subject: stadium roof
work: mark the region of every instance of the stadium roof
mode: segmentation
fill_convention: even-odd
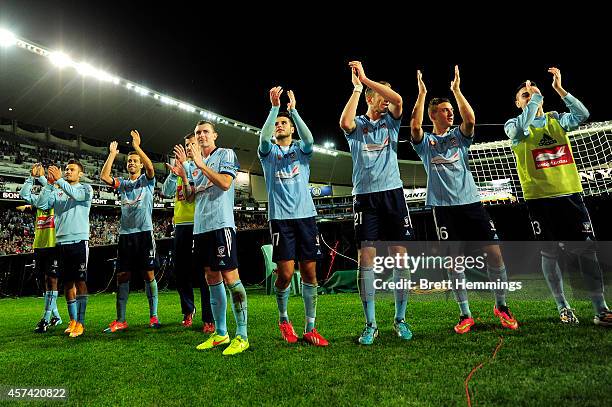
[[[170,152],[173,145],[182,142],[183,136],[193,128],[197,120],[209,120],[216,123],[219,136],[217,145],[235,150],[243,170],[262,175],[261,167],[256,154],[259,128],[211,112],[182,100],[176,95],[170,97],[84,63],[74,61],[67,56],[53,51],[23,39],[10,39],[5,32],[0,34],[0,43],[4,44],[0,49],[0,116],[28,124],[41,126],[106,142],[114,140],[129,141],[129,130],[136,128],[141,132],[144,149],[162,154]],[[315,152],[311,165],[311,182],[351,185],[352,160],[349,153],[318,147]],[[400,171],[405,186],[422,186],[426,184],[426,176],[421,162],[401,160]]]

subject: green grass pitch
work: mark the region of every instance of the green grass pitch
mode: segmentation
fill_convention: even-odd
[[[509,299],[511,307],[520,324],[520,330],[512,332],[503,329],[493,314],[493,296],[472,296],[472,310],[477,323],[473,332],[460,336],[451,331],[458,318],[458,309],[452,298],[446,299],[444,294],[411,295],[407,318],[415,334],[411,342],[401,342],[392,332],[393,298],[379,298],[376,310],[381,335],[371,347],[358,346],[355,342],[364,324],[358,294],[319,295],[317,328],[330,342],[329,348],[316,348],[304,344],[288,345],[279,337],[275,297],[248,290],[250,350],[233,357],[224,357],[219,349],[196,351],[195,346],[205,340],[198,314],[192,329],[182,328],[178,294],[171,291],[159,293],[161,330],[148,328],[148,308],[146,296],[142,292],[130,294],[127,313],[130,329],[124,333],[106,334],[101,332],[115,316],[115,296],[110,294],[91,295],[89,299],[85,334],[76,340],[63,335],[67,317],[64,298],[57,301],[65,324],[45,334],[33,334],[33,329],[41,314],[43,300],[34,298],[0,299],[0,385],[23,387],[66,387],[69,392],[68,405],[160,405],[394,405],[437,406],[466,405],[464,380],[474,366],[486,362],[474,375],[469,384],[473,405],[483,406],[522,405],[564,405],[598,406],[609,405],[612,382],[612,329],[594,326],[590,302],[573,300],[581,325],[568,327],[560,325],[552,299],[541,300]],[[290,297],[289,313],[297,332],[301,334],[304,315],[302,298]],[[232,336],[236,325],[228,308],[228,323]],[[501,337],[504,341],[494,360],[490,358]],[[44,402],[29,402],[36,405],[49,404]]]

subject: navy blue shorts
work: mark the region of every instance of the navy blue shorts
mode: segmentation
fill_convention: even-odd
[[[295,260],[300,261],[311,260],[315,261],[321,258],[321,254],[317,224],[314,216],[309,218],[278,220],[274,219],[269,222],[273,248],[273,261],[286,260]]]
[[[576,193],[568,196],[526,200],[532,226],[535,238],[540,241],[578,241],[595,240],[595,234],[593,229],[588,211],[585,205],[581,194]]]
[[[437,206],[433,208],[434,219],[439,240],[444,241],[492,241],[499,240],[494,223],[481,202],[476,202],[470,204],[450,206]]]
[[[194,261],[198,269],[201,267],[208,267],[213,271],[224,271],[238,269],[238,263],[236,241],[236,231],[232,228],[223,228],[203,233],[194,235]]]
[[[61,244],[59,242],[56,246],[57,250],[59,270],[65,282],[72,281],[87,281],[87,270],[89,250],[88,241],[83,240],[76,243],[66,244]]]
[[[156,251],[155,241],[152,231],[146,231],[127,234],[120,234],[118,243],[117,270],[118,273],[126,272],[137,273],[152,271],[157,268]]]
[[[379,241],[409,241],[414,239],[414,235],[407,205],[404,196],[402,187],[393,190],[357,195],[353,197],[353,205],[355,236],[358,247],[372,245],[368,242]]]
[[[35,266],[37,271],[37,273],[41,273],[42,275],[51,277],[58,278],[58,257],[57,253],[58,251],[56,247],[50,247],[46,248],[35,248],[34,251]]]

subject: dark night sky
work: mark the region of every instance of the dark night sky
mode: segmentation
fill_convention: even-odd
[[[377,80],[388,80],[404,99],[404,125],[408,125],[410,112],[416,96],[416,69],[422,69],[429,96],[452,96],[449,89],[454,63],[461,66],[462,90],[474,108],[479,123],[501,123],[519,113],[513,104],[514,88],[527,78],[537,82],[544,95],[546,110],[562,110],[564,106],[552,88],[547,68],[554,65],[561,69],[565,88],[584,102],[591,112],[592,122],[612,119],[608,109],[611,87],[606,56],[609,51],[604,26],[592,21],[598,13],[593,9],[588,27],[577,26],[580,15],[564,16],[562,21],[541,17],[537,25],[533,17],[501,19],[502,11],[493,18],[474,18],[458,29],[462,17],[452,17],[436,28],[423,23],[417,24],[410,13],[397,13],[403,20],[393,21],[393,11],[387,8],[382,17],[385,24],[363,24],[367,11],[354,10],[343,16],[334,16],[322,10],[291,12],[285,7],[259,15],[234,4],[222,9],[189,7],[156,9],[124,3],[92,5],[76,2],[0,2],[0,24],[19,35],[52,49],[61,49],[78,60],[85,60],[127,79],[226,116],[261,127],[269,109],[268,89],[278,84],[295,92],[300,113],[313,132],[317,143],[332,139],[341,150],[348,149],[337,123],[352,87],[347,62],[353,59],[362,59],[368,77]],[[482,141],[504,138],[501,126],[480,127],[477,137]],[[403,158],[417,158],[408,148]],[[358,112],[363,113],[366,103],[362,101]]]

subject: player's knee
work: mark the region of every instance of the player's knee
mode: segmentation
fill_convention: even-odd
[[[374,262],[374,258],[376,254],[376,249],[372,247],[364,247],[359,250],[359,263],[361,267],[370,267],[372,266]]]
[[[120,284],[128,282],[130,279],[130,273],[128,272],[119,272],[121,273],[117,273],[117,282]]]

